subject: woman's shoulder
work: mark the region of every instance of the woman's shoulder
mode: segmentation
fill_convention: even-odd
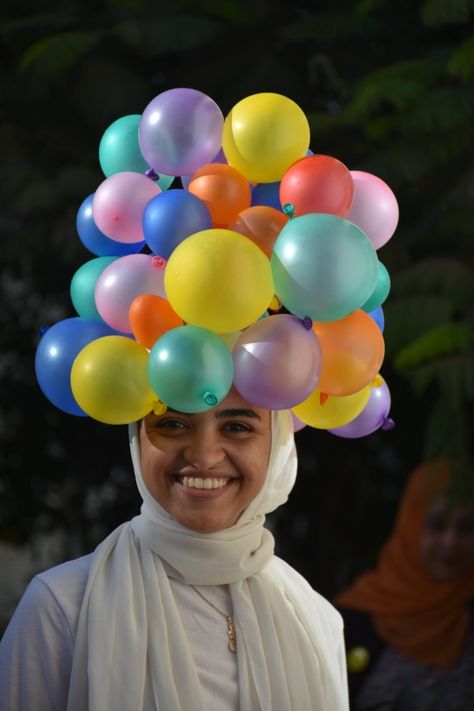
[[[312,614],[318,614],[324,620],[339,629],[342,629],[342,618],[340,614],[330,601],[316,591],[304,577],[290,565],[280,558],[275,556],[270,564],[272,571],[276,576],[287,594],[296,595],[304,606],[312,610]]]
[[[19,606],[23,614],[28,615],[31,610],[37,614],[40,609],[44,614],[48,610],[61,612],[72,635],[75,635],[78,616],[87,582],[92,554],[59,564],[47,570],[36,575],[31,581],[23,597]]]

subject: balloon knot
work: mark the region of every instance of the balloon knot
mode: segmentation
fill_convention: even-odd
[[[157,400],[153,402],[152,410],[155,415],[160,415],[164,414],[167,410],[167,405],[161,401]]]
[[[326,393],[322,392],[320,394],[320,405],[323,406],[324,406],[327,401],[329,397],[330,396]]]
[[[145,176],[149,178],[154,181],[160,180],[159,179],[160,177],[158,173],[155,172],[153,168],[148,168],[145,172]]]
[[[290,218],[294,217],[295,212],[295,208],[294,204],[290,203],[286,203],[282,208],[285,215],[286,215]]]
[[[393,419],[389,417],[385,418],[380,428],[384,431],[389,431],[395,427],[395,423]]]
[[[312,329],[313,323],[312,319],[308,316],[306,316],[302,319],[302,323],[306,330],[310,331]]]
[[[46,325],[42,325],[39,330],[41,338],[47,331],[48,331],[50,327]]]
[[[383,384],[383,378],[379,375],[377,375],[372,382],[372,386],[376,388],[381,387]]]
[[[209,392],[206,392],[203,398],[204,402],[207,406],[212,407],[216,405],[217,403],[217,397],[213,394]]]
[[[275,295],[274,295],[271,302],[270,301],[269,309],[273,311],[279,311],[281,308],[281,303],[277,296]]]
[[[166,261],[163,257],[156,255],[154,257],[153,255],[151,262],[153,267],[159,269],[163,269],[166,265]]]

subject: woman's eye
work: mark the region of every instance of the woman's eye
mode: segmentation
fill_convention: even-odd
[[[225,425],[224,429],[231,432],[238,432],[236,433],[245,432],[251,432],[252,430],[250,426],[244,423],[236,422],[230,422]]]
[[[175,430],[185,429],[186,427],[184,423],[178,420],[173,420],[169,419],[167,420],[161,420],[156,423],[155,427],[160,429]]]

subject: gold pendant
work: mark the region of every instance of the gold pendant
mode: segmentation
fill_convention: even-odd
[[[226,616],[227,624],[227,634],[229,639],[228,644],[228,649],[233,653],[237,653],[237,639],[235,630],[231,616]]]

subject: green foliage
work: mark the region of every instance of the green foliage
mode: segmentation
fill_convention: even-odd
[[[474,4],[473,0],[427,0],[422,4],[421,13],[422,19],[427,26],[432,27],[438,27],[446,25],[467,23],[474,11]]]
[[[48,36],[31,45],[23,55],[19,64],[19,70],[24,71],[34,66],[40,73],[53,74],[64,73],[82,57],[97,45],[103,37],[102,33],[97,31],[70,31]]]
[[[466,324],[450,322],[438,325],[430,330],[426,331],[404,348],[399,350],[394,360],[395,368],[402,370],[418,366],[434,359],[438,360],[442,356],[449,355],[472,348],[474,341],[474,332]]]
[[[460,45],[453,53],[449,60],[447,67],[448,72],[453,76],[465,82],[469,82],[473,76],[474,70],[474,36],[472,35],[460,44]]]

